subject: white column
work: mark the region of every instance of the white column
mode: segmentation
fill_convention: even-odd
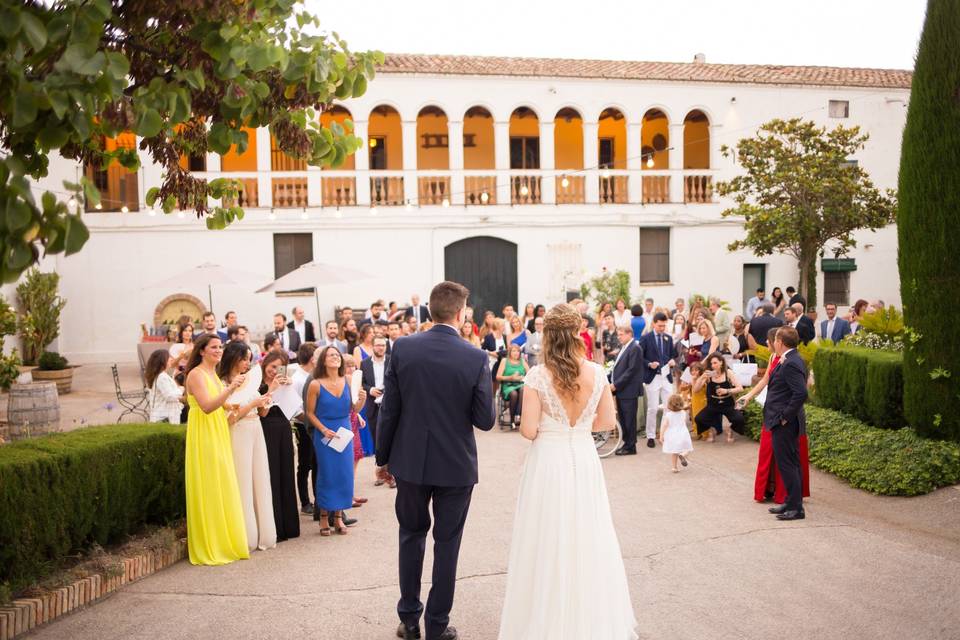
[[[257,129],[256,136],[258,183],[258,198],[260,207],[270,208],[273,204],[272,199],[271,168],[271,139],[268,127],[262,127]]]
[[[554,204],[556,200],[556,181],[554,176],[555,162],[555,121],[540,121],[539,128],[540,143],[541,193],[541,202],[545,204]]]
[[[322,204],[321,168],[318,166],[313,166],[307,165],[307,203],[309,207],[320,207]]]
[[[449,166],[451,172],[450,203],[456,205],[463,205],[465,201],[465,183],[463,171],[464,160],[463,131],[463,121],[448,121],[448,138]]]
[[[417,121],[402,121],[402,138],[404,186],[404,200],[411,202],[416,202],[418,195],[417,170],[417,151],[419,142],[417,138]]]
[[[721,132],[722,124],[711,124],[709,127],[709,168],[712,170],[718,169],[723,161],[720,151],[720,145],[716,142]]]
[[[627,168],[630,172],[628,178],[628,203],[641,203],[642,179],[642,168],[646,159],[641,157],[642,150],[641,139],[641,130],[642,122],[627,122],[626,133],[627,137],[626,142]]]
[[[368,121],[354,121],[354,135],[361,139],[362,145],[360,149],[354,154],[355,168],[355,178],[356,200],[358,206],[369,206],[370,202],[369,157],[368,130]]]
[[[218,172],[222,171],[222,157],[220,154],[211,152],[206,154],[205,155],[206,172]]]
[[[495,136],[494,144],[495,146],[495,169],[498,171],[496,191],[496,202],[502,204],[510,204],[510,182],[508,177],[504,174],[499,173],[509,171],[510,167],[510,147],[509,122],[494,122]]]
[[[587,204],[597,204],[599,200],[599,171],[597,167],[599,157],[598,153],[599,145],[598,140],[599,122],[583,122],[584,153],[585,181],[585,198]]]
[[[681,123],[669,124],[670,135],[669,136],[669,145],[671,148],[669,155],[669,167],[671,171],[670,184],[670,203],[684,203],[684,193],[683,189],[684,181],[683,177],[684,157],[684,125]]]

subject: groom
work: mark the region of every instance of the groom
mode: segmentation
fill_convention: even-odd
[[[426,536],[431,525],[429,506],[433,503],[434,558],[432,584],[425,612],[426,640],[455,640],[459,635],[448,623],[453,601],[460,543],[474,485],[478,482],[477,455],[474,427],[490,431],[495,421],[491,377],[487,355],[459,337],[459,327],[463,326],[469,290],[458,283],[446,281],[434,286],[428,304],[435,326],[427,332],[411,335],[395,343],[384,381],[385,388],[377,428],[376,459],[378,478],[385,480],[392,474],[398,483],[395,509],[399,525],[399,573],[401,597],[396,608],[401,622],[396,635],[407,640],[421,637],[419,621],[424,609],[420,596]]]

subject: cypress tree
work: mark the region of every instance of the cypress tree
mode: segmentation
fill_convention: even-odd
[[[901,290],[907,330],[904,364],[904,412],[910,424],[924,436],[960,440],[960,332],[956,321],[960,314],[960,45],[960,0],[928,0],[927,11],[916,60],[900,164],[898,225]]]

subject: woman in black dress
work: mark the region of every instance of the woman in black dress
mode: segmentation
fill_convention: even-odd
[[[278,406],[274,405],[260,410],[260,419],[266,445],[272,493],[274,517],[278,542],[300,536],[299,505],[296,487],[293,440],[291,423]],[[287,367],[287,355],[277,352],[271,352],[266,355],[261,363],[263,374],[263,381],[259,391],[261,395],[269,392],[273,392],[282,385],[291,383],[287,375],[280,375],[280,367]]]
[[[734,397],[743,391],[734,373],[727,368],[726,361],[720,353],[712,353],[705,359],[705,372],[694,381],[692,392],[696,393],[706,385],[707,406],[697,414],[695,419],[698,435],[712,428],[718,433],[722,433],[722,418],[725,417],[732,423],[726,439],[728,443],[734,441],[733,430],[743,435],[745,422],[742,412],[736,409]],[[712,433],[706,442],[713,442]]]

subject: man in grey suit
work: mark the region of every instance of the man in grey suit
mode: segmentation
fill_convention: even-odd
[[[318,350],[328,346],[334,346],[342,353],[346,353],[347,347],[345,342],[338,339],[339,325],[335,320],[329,320],[325,325],[325,333],[316,343]]]

